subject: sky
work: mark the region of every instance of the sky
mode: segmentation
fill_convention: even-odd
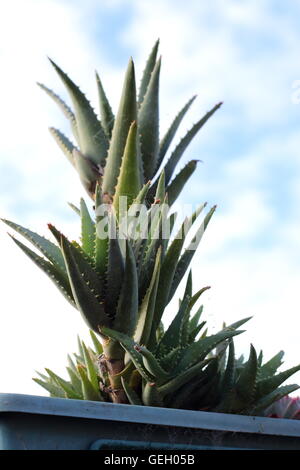
[[[147,56],[158,37],[162,59],[160,99],[161,131],[162,136],[174,116],[190,97],[197,93],[197,99],[180,127],[178,138],[216,102],[224,101],[223,105],[196,137],[179,166],[179,171],[189,159],[201,159],[197,170],[180,198],[180,202],[217,204],[218,208],[205,234],[192,265],[195,289],[209,284],[212,288],[203,296],[204,314],[211,334],[221,328],[224,320],[227,324],[252,315],[244,333],[236,339],[236,350],[247,357],[251,342],[258,351],[262,348],[266,361],[280,350],[285,350],[285,368],[300,364],[299,332],[300,320],[299,286],[300,282],[300,35],[299,29],[300,2],[292,0],[259,0],[214,0],[207,2],[196,0],[85,0],[9,0],[2,9],[0,20],[1,85],[0,90],[2,140],[0,150],[0,216],[47,235],[47,223],[52,222],[71,238],[78,237],[78,220],[66,202],[78,203],[80,197],[86,197],[76,174],[63,156],[48,132],[48,127],[55,125],[68,135],[69,129],[58,108],[35,84],[40,81],[69,101],[64,88],[48,61],[47,55],[64,69],[81,88],[97,110],[95,68],[99,73],[112,105],[116,111],[128,58],[132,55],[140,78]],[[76,351],[77,334],[88,341],[88,331],[78,312],[68,305],[55,287],[12,242],[7,235],[7,226],[0,225],[1,282],[0,349],[1,364],[0,391],[40,395],[48,394],[30,379],[46,366],[65,376],[66,354]],[[288,383],[300,383],[300,373],[289,379]],[[171,319],[173,306],[168,309],[166,323]]]

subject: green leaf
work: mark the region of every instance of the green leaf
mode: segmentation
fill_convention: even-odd
[[[76,146],[62,133],[57,129],[53,127],[50,127],[49,130],[51,134],[57,143],[60,148],[68,159],[70,163],[74,166],[73,150],[76,149],[78,150]]]
[[[184,299],[186,296],[190,297],[190,300],[192,297],[193,286],[192,277],[192,272],[191,269],[188,275],[185,289],[183,297]]]
[[[232,407],[231,399],[232,393],[231,394],[234,384],[236,371],[235,364],[235,353],[234,344],[233,340],[230,340],[229,345],[229,351],[227,361],[226,368],[223,375],[221,384],[222,396],[221,401],[214,411],[223,412],[231,411]]]
[[[159,144],[159,79],[161,63],[160,59],[154,67],[146,94],[139,110],[138,117],[138,132],[140,137],[141,149],[145,182],[149,181],[154,176],[158,158]]]
[[[250,348],[250,353],[249,358],[247,362],[243,368],[237,381],[235,386],[239,399],[240,400],[245,403],[245,407],[246,406],[253,402],[255,395],[256,388],[257,370],[258,372],[257,355],[255,349],[251,343]]]
[[[84,400],[97,401],[103,401],[102,398],[100,394],[100,389],[98,392],[95,390],[93,385],[89,379],[87,375],[86,371],[84,367],[80,365],[78,365],[78,371],[80,375],[82,384],[82,392],[84,399]]]
[[[186,164],[184,168],[177,174],[173,180],[169,185],[166,190],[168,195],[169,205],[172,206],[180,194],[182,190],[191,176],[194,172],[197,166],[198,160],[192,160]]]
[[[94,332],[91,329],[89,332],[95,348],[97,354],[101,355],[103,352],[103,348],[101,343],[98,339]]]
[[[6,219],[0,219],[11,228],[21,235],[35,246],[61,273],[66,275],[66,269],[63,257],[59,247],[50,241],[34,232]]]
[[[161,366],[159,362],[155,356],[144,346],[141,346],[137,347],[136,345],[136,349],[143,357],[143,362],[145,367],[154,378],[155,376],[155,381],[159,383],[168,379],[170,375]]]
[[[73,134],[77,142],[78,143],[79,143],[79,139],[78,135],[76,119],[74,114],[73,112],[60,97],[51,90],[44,85],[40,83],[37,83],[38,86],[50,96],[59,107],[63,113],[65,117],[69,120]]]
[[[95,256],[95,267],[101,278],[104,279],[106,274],[108,261],[109,238],[109,234],[111,231],[111,220],[109,215],[110,213],[110,204],[102,204],[102,195],[101,190],[99,184],[96,187],[95,214],[96,212],[96,233]]]
[[[194,342],[196,338],[202,329],[206,324],[206,321],[203,321],[193,329],[191,330],[189,330],[188,341],[189,344]]]
[[[290,384],[292,385],[288,385],[280,387],[265,396],[262,397],[249,412],[249,414],[254,415],[260,415],[262,411],[266,410],[271,404],[290,394],[299,389],[299,386],[296,384]]]
[[[84,199],[81,198],[80,203],[81,225],[81,235],[82,249],[89,257],[93,258],[94,254],[95,244],[95,224],[90,215]]]
[[[281,351],[278,353],[267,362],[261,366],[260,370],[259,371],[259,377],[260,379],[267,378],[274,375],[279,367],[280,367],[283,363],[282,359],[284,355],[284,351]]]
[[[162,139],[160,143],[159,151],[159,155],[157,167],[157,171],[161,164],[175,135],[180,124],[183,118],[188,110],[195,99],[196,95],[190,99],[177,115],[171,125],[167,132]]]
[[[157,354],[164,355],[168,353],[173,349],[177,347],[181,347],[185,346],[186,340],[186,330],[185,326],[187,326],[188,322],[189,309],[188,308],[190,299],[189,297],[185,297],[181,304],[177,314],[166,331],[158,345]]]
[[[101,302],[101,291],[100,280],[93,269],[83,257],[80,252],[71,245],[64,236],[61,236],[61,246],[67,268],[69,278],[72,290],[77,306],[89,328],[98,333],[101,326],[110,324],[110,320],[104,310],[103,302]]]
[[[143,388],[142,397],[144,405],[149,406],[153,406],[162,407],[164,406],[163,401],[163,399],[160,393],[158,388],[154,382],[147,382],[144,386]]]
[[[156,63],[157,53],[159,45],[159,41],[158,39],[155,43],[147,61],[146,66],[144,70],[140,86],[139,93],[138,101],[139,107],[143,101],[148,88],[152,73]]]
[[[143,404],[137,393],[134,390],[124,379],[125,378],[121,377],[121,382],[127,397],[130,404],[135,405],[143,405]]]
[[[85,363],[87,372],[87,376],[93,387],[98,394],[99,391],[99,386],[97,372],[96,367],[92,359],[89,351],[83,341],[82,342]]]
[[[282,372],[270,377],[265,378],[257,381],[257,385],[255,398],[258,399],[272,392],[278,387],[293,374],[300,370],[300,365],[297,366]]]
[[[104,168],[108,147],[108,140],[100,123],[94,111],[86,97],[69,77],[50,59],[49,59],[51,63],[66,87],[67,90],[73,103],[77,126],[80,149],[83,155],[96,165],[100,165]]]
[[[127,138],[119,176],[113,200],[113,204],[117,218],[120,222],[126,215],[128,209],[139,193],[141,187],[140,174],[139,157],[137,149],[137,126],[135,120],[130,127]],[[125,198],[122,200],[119,198]]]
[[[219,103],[215,106],[189,130],[186,134],[181,140],[171,155],[165,166],[166,178],[166,184],[168,184],[171,179],[176,166],[184,152],[194,137],[207,121],[214,113],[218,109],[219,109],[222,103]]]
[[[81,215],[80,213],[80,209],[72,203],[69,202],[68,204],[71,209],[78,215],[80,216]]]
[[[242,333],[244,330],[232,331],[227,331],[223,330],[214,335],[199,339],[199,340],[187,347],[182,357],[177,366],[175,373],[185,370],[192,366],[197,362],[204,360],[207,354],[211,352],[218,344],[225,340]]]
[[[69,282],[65,275],[52,264],[43,258],[38,255],[21,242],[10,235],[12,239],[23,252],[48,276],[64,296],[71,304],[72,306],[76,308],[76,305]]]
[[[122,255],[118,238],[110,237],[109,240],[108,255],[108,259],[106,277],[105,307],[106,311],[112,316],[115,315],[122,287],[124,280],[124,264],[123,255]]]
[[[201,316],[203,311],[203,305],[201,305],[197,311],[191,319],[190,318],[189,325],[189,331],[191,332],[197,327]]]
[[[155,310],[155,315],[153,325],[153,330],[156,330],[160,321],[164,310],[171,297],[169,293],[173,290],[174,278],[178,269],[178,261],[181,253],[185,238],[189,229],[195,221],[205,206],[206,205],[201,205],[192,215],[191,217],[185,219],[177,235],[170,245],[164,258],[161,270],[161,276],[164,280],[164,282],[159,284],[158,288],[157,299]]]
[[[200,361],[189,368],[183,371],[174,374],[174,378],[168,382],[158,388],[159,392],[164,396],[167,394],[174,392],[189,381],[196,377],[203,369],[212,359],[205,359],[207,360]]]
[[[197,231],[195,236],[188,247],[184,251],[179,260],[174,273],[172,285],[170,290],[169,299],[171,299],[175,293],[179,285],[189,266],[196,251],[204,233],[211,218],[216,209],[216,206],[213,206],[210,210],[205,217],[203,222]]]
[[[137,119],[136,100],[136,92],[134,66],[132,59],[129,62],[124,82],[122,94],[118,111],[114,124],[106,164],[103,181],[103,193],[111,197],[114,195],[123,155],[130,126]]]
[[[165,200],[165,176],[164,169],[161,173],[159,178],[155,196],[155,202],[161,202]]]
[[[59,376],[49,369],[45,369],[48,374],[55,383],[64,390],[65,393],[67,398],[76,399],[81,399],[82,397],[76,392],[71,384],[63,379]]]
[[[135,258],[130,242],[126,241],[126,259],[123,284],[118,303],[116,315],[113,322],[113,328],[118,331],[131,335],[134,333],[137,324],[138,308],[138,282]]]
[[[99,76],[97,72],[96,73],[96,79],[98,91],[99,101],[99,106],[101,119],[101,123],[105,133],[108,139],[110,139],[112,134],[112,131],[114,123],[114,115],[104,90]]]
[[[142,188],[138,194],[133,202],[133,204],[137,204],[137,205],[141,204],[141,205],[145,203],[145,200],[151,183],[150,181],[145,184],[144,184]]]
[[[147,345],[150,336],[153,316],[154,312],[156,297],[157,289],[159,280],[161,263],[161,250],[159,249],[156,255],[155,265],[150,283],[145,296],[139,308],[139,312],[137,324],[134,336],[134,340],[138,343],[142,344]]]
[[[83,399],[82,394],[82,386],[81,381],[79,377],[80,377],[76,369],[76,374],[73,369],[69,367],[65,368],[67,369],[68,375],[69,375],[72,386],[77,394]]]
[[[49,392],[52,397],[65,398],[66,398],[66,395],[63,389],[56,384],[53,384],[53,383],[49,381],[45,381],[37,378],[33,378],[32,380]]]

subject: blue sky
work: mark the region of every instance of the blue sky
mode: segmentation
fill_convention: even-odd
[[[56,106],[36,87],[36,81],[41,81],[67,98],[62,85],[45,57],[50,56],[77,82],[96,107],[97,103],[94,70],[98,70],[115,110],[119,97],[125,68],[130,55],[134,58],[139,78],[150,50],[157,37],[161,40],[162,67],[161,86],[161,129],[163,133],[175,114],[191,96],[197,93],[198,97],[179,132],[179,137],[203,114],[220,100],[225,103],[191,145],[178,169],[189,159],[199,158],[203,160],[181,198],[181,202],[218,204],[218,208],[193,263],[195,284],[213,286],[203,299],[210,330],[217,330],[224,320],[228,323],[253,314],[246,333],[237,340],[237,349],[247,355],[250,343],[264,350],[266,359],[282,349],[286,352],[286,366],[300,363],[299,337],[300,231],[300,106],[297,93],[300,77],[300,34],[298,26],[300,4],[292,0],[263,0],[259,2],[231,0],[214,0],[210,2],[162,0],[104,0],[100,1],[12,0],[4,8],[0,19],[2,82],[0,93],[2,140],[0,155],[1,195],[0,214],[44,234],[47,222],[53,222],[71,236],[77,236],[78,230],[76,218],[67,206],[66,201],[77,202],[84,194],[76,175],[60,153],[48,132],[48,127],[53,125],[68,133],[68,129]],[[1,356],[4,360],[0,381],[0,391],[44,394],[31,380],[34,369],[51,368],[63,373],[66,354],[76,349],[76,333],[88,337],[79,315],[68,306],[48,280],[12,244],[6,234],[6,227],[1,227],[0,236],[1,272],[3,291],[1,296],[0,339]]]

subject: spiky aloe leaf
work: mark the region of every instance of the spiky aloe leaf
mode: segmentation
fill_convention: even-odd
[[[64,273],[52,264],[37,254],[11,235],[10,236],[12,239],[23,252],[48,276],[64,296],[71,304],[73,307],[77,308],[76,305],[69,282]]]
[[[188,308],[190,299],[187,295],[184,299],[181,304],[177,314],[166,331],[158,345],[157,352],[158,355],[164,355],[168,353],[173,349],[177,347],[181,347],[185,346],[186,340],[186,327],[188,323],[189,310]]]
[[[200,339],[186,348],[182,357],[178,364],[174,373],[177,373],[185,370],[192,366],[197,362],[204,360],[207,354],[211,352],[218,344],[225,340],[237,335],[241,334],[244,330],[233,331],[229,331],[223,330],[216,334],[206,337]]]
[[[189,331],[191,332],[197,327],[201,316],[203,312],[203,306],[202,304],[190,320],[189,323]]]
[[[265,396],[262,397],[249,412],[249,414],[253,415],[257,415],[259,414],[273,403],[299,389],[299,385],[295,384],[290,384],[292,385],[288,385],[280,387]]]
[[[67,398],[76,399],[80,399],[82,398],[80,394],[75,391],[73,387],[70,383],[63,379],[52,371],[50,369],[46,368],[45,370],[51,378],[57,385],[63,389]]]
[[[224,412],[232,410],[232,391],[234,384],[236,371],[235,364],[235,355],[234,344],[233,340],[230,340],[229,345],[229,350],[226,367],[223,375],[221,383],[222,397],[221,401],[216,408],[215,411]]]
[[[85,253],[92,258],[94,257],[95,239],[95,224],[90,215],[84,199],[81,198],[80,203],[81,225],[81,236],[82,248]]]
[[[139,107],[143,101],[148,88],[152,73],[154,69],[156,63],[157,53],[159,45],[159,40],[157,40],[154,45],[148,58],[143,74],[141,82],[139,92],[138,101]]]
[[[170,245],[163,261],[161,271],[161,275],[164,280],[165,281],[158,286],[157,300],[155,310],[155,316],[153,324],[153,330],[156,330],[161,319],[164,309],[171,298],[170,293],[172,291],[174,282],[174,276],[178,269],[178,261],[181,253],[185,238],[189,229],[195,221],[205,206],[206,205],[201,205],[192,215],[191,217],[185,219],[177,235]]]
[[[300,365],[294,367],[270,377],[264,378],[260,380],[257,381],[257,385],[255,397],[256,399],[257,400],[268,394],[272,392],[278,387],[293,374],[300,370]]]
[[[118,238],[110,237],[109,240],[107,270],[105,278],[106,278],[105,301],[105,308],[107,312],[111,315],[115,315],[117,306],[119,299],[121,291],[122,286],[124,281],[124,262]]]
[[[249,358],[247,362],[243,368],[237,381],[235,386],[237,394],[239,399],[237,400],[244,403],[244,406],[248,406],[248,404],[252,403],[254,399],[256,390],[257,370],[258,370],[257,357],[256,350],[251,343],[250,349],[250,353]]]
[[[188,247],[184,251],[179,260],[174,273],[172,285],[169,292],[169,298],[172,298],[188,268],[196,251],[204,233],[210,220],[216,209],[216,206],[213,206],[210,210],[205,217],[203,222],[197,231],[195,236]]]
[[[196,339],[196,338],[202,329],[206,324],[206,321],[203,321],[193,329],[191,330],[189,330],[188,339],[188,343],[191,343],[195,341]]]
[[[161,250],[159,249],[156,256],[155,264],[151,280],[145,296],[140,305],[139,310],[139,314],[136,328],[134,336],[134,340],[138,343],[143,344],[147,346],[151,331],[152,321],[154,313],[157,289],[159,280],[161,263]]]
[[[171,155],[165,166],[166,178],[166,184],[168,184],[171,179],[174,172],[176,166],[184,152],[194,137],[207,121],[220,107],[223,103],[219,103],[211,109],[208,113],[195,124],[193,126],[186,134],[181,140]]]
[[[168,197],[169,201],[169,205],[172,206],[178,197],[185,186],[187,182],[194,172],[197,166],[198,160],[192,160],[186,164],[184,168],[179,172],[168,186],[166,190]]]
[[[159,178],[155,196],[155,201],[160,202],[164,200],[165,198],[165,174],[164,169],[161,173]]]
[[[149,406],[163,407],[163,398],[159,391],[159,390],[155,382],[147,382],[144,386],[143,388],[142,397],[144,405]]]
[[[107,158],[103,182],[103,193],[108,194],[110,198],[114,195],[122,159],[130,126],[137,119],[136,98],[136,91],[134,65],[131,58],[128,65],[118,112],[115,120]]]
[[[154,68],[151,77],[145,96],[138,113],[138,131],[140,138],[141,150],[145,182],[149,180],[154,176],[157,163],[159,147],[159,79],[161,63],[160,58]]]
[[[73,103],[77,126],[80,149],[84,156],[96,165],[100,165],[104,168],[108,147],[108,140],[100,123],[93,109],[85,96],[77,86],[68,76],[56,63],[49,59],[51,63],[66,87],[67,90]]]
[[[88,349],[83,341],[82,340],[82,344],[84,356],[84,361],[86,366],[87,376],[95,390],[97,393],[99,390],[99,386],[97,372],[96,367],[92,359],[90,351]]]
[[[93,385],[89,379],[86,370],[82,365],[78,365],[78,371],[80,375],[81,379],[82,387],[82,392],[84,400],[97,401],[102,401],[102,397],[100,394],[100,390],[96,391]]]
[[[79,143],[79,139],[78,134],[76,120],[75,116],[73,112],[60,97],[56,94],[50,89],[44,85],[40,83],[37,83],[38,86],[50,96],[59,107],[65,116],[69,121],[70,122],[72,131],[77,143]]]
[[[75,373],[73,369],[74,368],[66,367],[68,374],[69,375],[72,386],[77,394],[83,398],[82,395],[82,386],[79,374],[78,375],[77,369]]]
[[[133,204],[137,204],[137,205],[141,204],[141,205],[145,203],[145,200],[150,187],[151,181],[150,181],[143,185],[143,186],[136,197],[133,202]]]
[[[195,99],[196,95],[190,99],[177,115],[172,123],[170,127],[162,139],[160,143],[159,150],[159,155],[157,165],[157,171],[161,164],[175,135],[180,124],[183,118],[188,110]]]
[[[134,364],[138,371],[145,380],[149,382],[153,382],[154,378],[147,370],[144,366],[142,356],[136,348],[137,345],[134,340],[130,337],[124,334],[106,327],[101,327],[101,333],[116,341],[118,341],[125,350],[129,355]]]
[[[135,405],[143,405],[143,404],[140,398],[133,388],[127,383],[123,377],[121,377],[121,382],[124,389],[127,397],[130,404]]]
[[[56,384],[55,384],[49,380],[42,380],[37,378],[33,378],[34,383],[35,382],[46,390],[50,393],[50,396],[55,397],[62,398],[66,398],[66,395],[64,391],[61,387]]]
[[[91,329],[90,332],[89,331],[92,340],[97,354],[99,354],[99,355],[103,353],[103,348],[101,343],[98,339],[94,332]]]
[[[111,230],[110,204],[102,205],[102,195],[100,185],[97,185],[96,188],[95,209],[96,217],[96,230],[95,253],[95,267],[101,278],[104,279],[106,273],[108,261],[109,237]]]
[[[120,171],[113,201],[113,204],[118,221],[127,214],[127,210],[140,192],[141,186],[139,164],[139,157],[137,147],[137,125],[135,121],[130,126],[122,160]],[[124,206],[122,209],[122,203]]]
[[[155,381],[158,383],[164,382],[166,380],[170,377],[169,373],[164,370],[157,359],[151,351],[150,351],[144,346],[136,346],[135,348],[143,357],[143,362],[145,367],[154,378],[155,376]]]
[[[260,367],[259,372],[259,379],[267,378],[275,374],[277,370],[283,363],[282,359],[284,355],[284,351],[281,351],[278,353],[267,362]]]
[[[80,216],[80,210],[77,206],[72,203],[68,202],[69,207],[78,215]]]
[[[162,396],[172,393],[179,389],[183,385],[198,375],[203,369],[203,368],[213,359],[209,358],[198,362],[189,368],[180,372],[176,374],[174,372],[174,378],[159,387],[158,389]]]
[[[114,115],[111,107],[106,95],[101,81],[99,76],[96,71],[96,78],[99,100],[99,106],[102,126],[107,137],[109,139],[111,138],[114,121]]]
[[[132,335],[136,327],[138,311],[138,281],[135,257],[130,242],[126,240],[126,258],[124,276],[123,284],[118,303],[116,314],[113,323],[113,328],[120,332]]]
[[[57,129],[53,127],[50,127],[49,130],[51,134],[57,143],[60,148],[63,152],[71,164],[74,166],[74,163],[73,150],[76,149],[78,150],[76,146],[61,132]]]
[[[99,278],[94,270],[84,258],[81,252],[68,242],[66,238],[61,235],[60,242],[66,265],[72,292],[77,306],[89,328],[98,333],[100,325],[110,325],[110,320],[104,310],[103,302],[101,300],[101,293],[102,289]]]
[[[26,228],[11,221],[4,219],[0,219],[7,225],[21,235],[30,242],[60,271],[66,275],[66,270],[64,260],[59,247],[44,237]]]
[[[192,275],[192,271],[190,270],[188,275],[185,289],[183,297],[184,299],[187,295],[190,299],[192,298],[193,284]]]

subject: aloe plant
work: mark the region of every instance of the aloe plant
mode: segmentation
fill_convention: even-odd
[[[175,118],[163,138],[159,140],[159,82],[161,59],[157,59],[158,43],[157,41],[147,61],[138,94],[136,88],[134,64],[129,60],[118,110],[114,115],[98,75],[96,75],[100,107],[100,121],[85,96],[63,70],[51,60],[52,64],[66,87],[71,99],[74,111],[69,108],[60,97],[44,85],[40,85],[59,106],[70,123],[73,134],[73,141],[54,128],[50,129],[58,144],[78,173],[84,187],[93,201],[93,216],[84,200],[80,199],[80,207],[72,206],[80,218],[81,236],[79,241],[71,241],[52,224],[47,225],[54,238],[53,242],[16,223],[3,219],[6,224],[33,245],[33,250],[13,236],[14,241],[36,265],[46,273],[74,308],[79,311],[90,330],[94,344],[94,350],[79,342],[80,350],[74,361],[70,357],[68,368],[69,380],[63,379],[49,369],[35,380],[54,396],[168,407],[189,407],[192,402],[194,409],[212,409],[222,411],[255,413],[258,408],[290,391],[293,386],[283,390],[277,387],[300,367],[264,379],[264,371],[273,367],[260,364],[253,346],[247,363],[235,361],[233,339],[243,331],[239,329],[248,319],[244,319],[220,330],[217,334],[208,335],[201,320],[202,307],[193,312],[199,298],[209,287],[202,287],[193,294],[192,275],[188,270],[196,250],[216,208],[206,209],[206,203],[200,205],[182,224],[178,232],[173,234],[176,215],[170,208],[195,170],[198,161],[192,160],[174,177],[175,169],[189,143],[221,104],[215,106],[190,129],[175,147],[165,163],[165,158],[178,128],[195,97],[189,100]],[[164,312],[187,273],[185,293],[169,327],[165,330],[162,321]],[[185,243],[190,229],[197,227],[190,244]],[[199,218],[206,211],[199,225]]]

